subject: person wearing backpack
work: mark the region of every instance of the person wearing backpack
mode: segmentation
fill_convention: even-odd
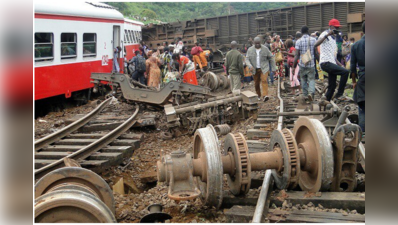
[[[132,79],[138,81],[142,84],[146,85],[145,82],[145,77],[144,73],[146,72],[146,61],[144,57],[140,55],[142,54],[141,53],[138,49],[136,52],[135,50],[135,55],[136,55],[129,63],[134,65],[135,66],[135,70],[132,75]]]
[[[196,68],[198,64],[202,73],[203,71],[204,73],[203,68],[205,66],[207,66],[207,62],[206,61],[206,65],[202,65],[201,58],[200,54],[203,52],[203,49],[200,47],[198,42],[196,42],[195,45],[196,46],[191,49],[191,56],[192,54],[194,65],[195,63],[195,68]]]
[[[315,88],[315,78],[314,47],[317,40],[309,35],[309,29],[306,25],[301,28],[302,37],[296,41],[296,45],[295,47],[296,51],[295,56],[293,63],[292,74],[295,74],[295,70],[298,63],[299,67],[301,81],[302,91],[303,95],[307,102],[311,102],[314,100]]]

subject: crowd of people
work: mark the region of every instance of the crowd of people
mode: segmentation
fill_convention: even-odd
[[[146,45],[145,41],[141,41],[139,49],[134,52],[135,56],[131,59],[124,58],[125,73],[130,75],[132,79],[142,84],[160,89],[161,85],[172,80],[180,80],[183,82],[195,85],[198,85],[196,74],[197,67],[202,72],[212,67],[212,50],[209,48],[203,49],[203,46],[199,43],[195,43],[195,46],[191,50],[186,46],[181,38],[178,38],[177,41],[170,44],[163,42],[161,46],[159,43],[156,48]],[[119,50],[115,49],[115,55]]]
[[[226,55],[225,62],[226,72],[230,77],[232,91],[245,88],[244,82],[250,82],[254,79],[254,85],[259,100],[266,101],[269,99],[268,92],[268,85],[273,85],[275,80],[280,79],[289,79],[292,89],[292,94],[296,96],[301,95],[307,103],[311,103],[314,99],[316,80],[323,80],[326,74],[328,78],[328,88],[325,96],[328,101],[335,99],[341,101],[348,100],[344,93],[350,73],[354,90],[353,100],[358,104],[359,118],[359,124],[363,132],[365,131],[365,35],[356,43],[354,38],[348,39],[348,35],[344,35],[338,30],[341,26],[337,19],[331,19],[329,22],[329,29],[322,32],[316,31],[310,34],[308,26],[304,26],[297,32],[295,36],[290,35],[284,43],[278,34],[266,34],[264,37],[259,35],[253,39],[249,38],[248,42],[242,49],[238,49],[236,41],[231,42],[231,50]],[[336,84],[338,75],[340,77],[339,86],[335,95]],[[363,34],[365,34],[365,23],[362,24]]]
[[[358,105],[360,126],[365,132],[365,75],[365,35],[357,42],[352,38],[348,39],[348,35],[344,35],[338,30],[341,26],[337,19],[330,19],[329,24],[329,29],[322,32],[317,31],[310,33],[309,28],[305,25],[294,36],[290,35],[288,40],[283,41],[277,33],[256,36],[254,39],[250,37],[247,43],[241,49],[236,41],[231,41],[231,49],[225,56],[224,68],[227,75],[230,79],[232,91],[243,89],[247,83],[254,81],[254,87],[260,101],[269,101],[268,85],[274,85],[274,81],[289,79],[292,89],[292,95],[297,96],[301,95],[307,103],[311,103],[314,99],[316,80],[324,80],[324,73],[328,78],[328,89],[325,96],[328,101],[335,99],[343,101],[348,98],[343,94],[350,74],[354,88],[354,100]],[[190,49],[184,45],[183,39],[179,38],[173,43],[164,42],[156,48],[148,47],[145,42],[141,41],[139,50],[135,51],[136,56],[129,60],[125,59],[126,73],[130,74],[132,79],[151,87],[160,88],[163,83],[178,79],[189,84],[198,85],[196,69],[202,72],[212,67],[213,51],[208,46],[204,49],[202,44],[198,42]],[[338,89],[335,95],[336,84],[338,75],[340,77]],[[363,33],[365,33],[365,24],[363,24]],[[121,49],[115,49],[115,53]]]

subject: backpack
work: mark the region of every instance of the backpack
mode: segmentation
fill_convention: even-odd
[[[137,65],[135,65],[136,70],[141,73],[145,72],[146,70],[146,63],[145,58],[141,56],[137,56]]]

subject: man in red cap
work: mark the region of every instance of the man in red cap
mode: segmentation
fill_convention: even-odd
[[[337,51],[336,34],[338,34],[338,28],[341,26],[339,21],[337,19],[333,19],[329,21],[329,29],[323,32],[320,36],[318,40],[315,44],[316,49],[320,44],[320,59],[319,63],[322,70],[328,73],[328,90],[325,96],[329,102],[333,97],[336,86],[337,75],[341,75],[338,91],[334,99],[342,100],[346,84],[348,79],[349,71],[336,59]]]

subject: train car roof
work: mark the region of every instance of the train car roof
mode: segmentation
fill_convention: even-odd
[[[119,20],[124,20],[123,15],[115,8],[109,5],[103,3],[91,2],[79,2],[57,1],[45,1],[41,2],[36,0],[34,5],[35,9],[35,13],[42,14],[56,15],[71,16],[81,17],[96,18],[108,19]]]
[[[127,18],[124,18],[124,21],[127,22],[139,25],[143,26],[145,24],[139,21],[132,20]]]

